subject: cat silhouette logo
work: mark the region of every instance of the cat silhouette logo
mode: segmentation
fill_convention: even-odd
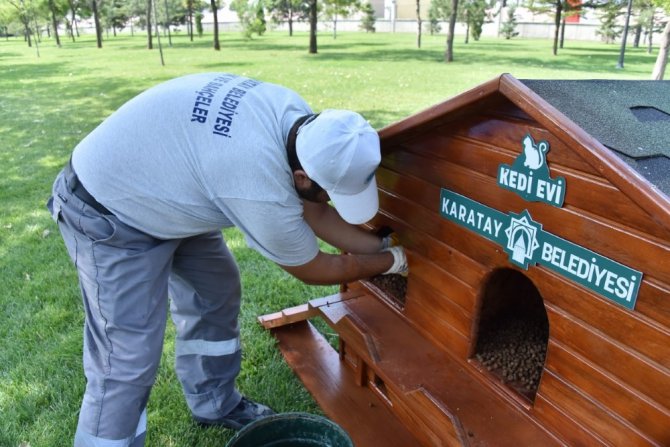
[[[524,137],[523,142],[525,160],[524,161],[524,166],[532,170],[537,170],[545,164],[546,156],[549,146],[545,140],[536,145],[529,134]]]
[[[549,142],[542,140],[536,143],[530,133],[522,139],[522,151],[512,165],[503,164],[499,166],[497,179],[498,185],[505,189],[515,192],[527,201],[542,202],[558,207],[562,207],[565,195],[565,179],[561,177],[551,178],[547,162],[547,154],[550,149]]]

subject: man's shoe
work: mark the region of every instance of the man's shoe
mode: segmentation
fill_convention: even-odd
[[[212,420],[193,416],[194,420],[200,425],[205,426],[212,426],[223,427],[238,430],[250,423],[268,416],[275,414],[273,410],[262,404],[250,400],[243,396],[240,402],[228,415],[220,419]]]

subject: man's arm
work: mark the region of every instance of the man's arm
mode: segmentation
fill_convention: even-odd
[[[317,237],[343,251],[358,254],[366,254],[376,253],[381,250],[381,239],[377,236],[357,226],[349,224],[341,218],[335,209],[326,203],[320,203],[307,201],[303,201],[303,206],[304,218],[315,233]]]
[[[336,255],[319,252],[316,257],[307,263],[299,266],[280,266],[288,273],[305,283],[315,285],[329,285],[346,283],[382,274],[391,268],[394,264],[394,254],[386,251],[372,254],[350,254]]]
[[[298,279],[308,284],[320,285],[339,284],[350,282],[386,273],[391,269],[395,270],[400,266],[405,266],[399,270],[406,269],[406,260],[401,247],[399,252],[394,254],[388,251],[382,251],[382,239],[378,236],[359,227],[348,223],[341,218],[335,209],[326,203],[303,201],[303,211],[305,220],[319,238],[347,253],[341,255],[327,254],[323,252],[319,252],[316,257],[309,262],[299,266],[280,266],[285,270]]]

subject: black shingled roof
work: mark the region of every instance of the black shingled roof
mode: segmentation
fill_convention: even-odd
[[[528,87],[576,124],[611,150],[665,194],[670,196],[670,81],[573,80],[520,80]]]

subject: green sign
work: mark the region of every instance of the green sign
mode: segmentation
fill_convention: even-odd
[[[541,265],[629,309],[634,309],[642,277],[642,273],[543,230],[541,224],[534,221],[526,209],[519,214],[512,212],[505,214],[452,191],[443,188],[441,192],[440,205],[440,214],[445,218],[476,233],[501,246],[508,255],[510,262],[527,270],[529,265]]]
[[[498,185],[516,193],[526,200],[543,202],[558,207],[562,207],[565,195],[565,187],[566,183],[564,177],[551,178],[546,160],[546,154],[550,148],[548,142],[543,140],[536,144],[528,133],[523,140],[523,151],[516,159],[512,166],[504,164],[499,166],[497,179]]]

